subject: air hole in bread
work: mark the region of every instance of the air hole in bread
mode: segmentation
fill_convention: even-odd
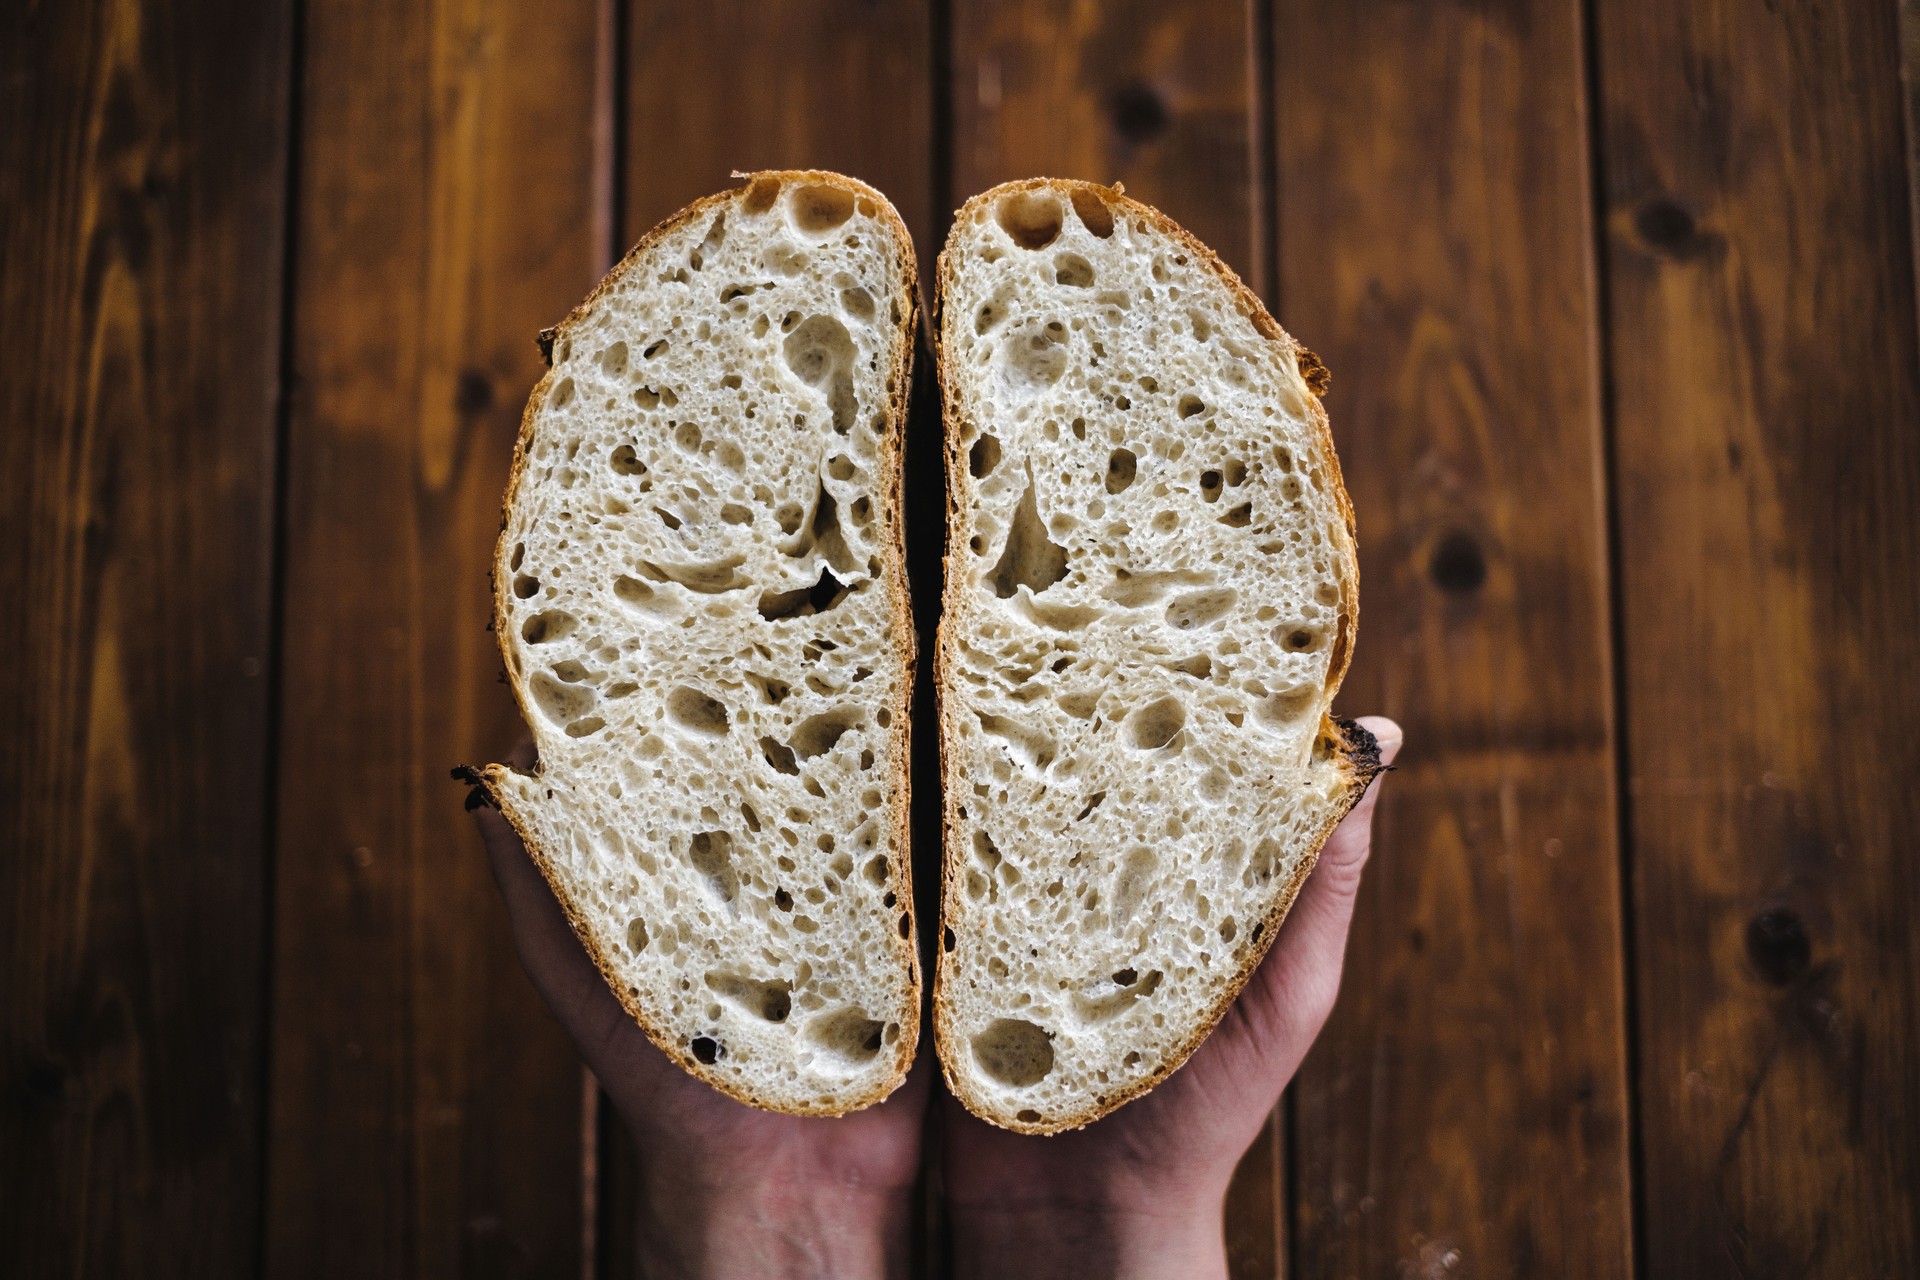
[[[811,236],[822,236],[847,222],[854,212],[856,197],[854,193],[839,187],[820,184],[810,184],[797,189],[791,197],[789,206],[793,223],[798,230]]]
[[[1062,253],[1054,259],[1056,282],[1065,286],[1081,288],[1091,287],[1095,281],[1094,269],[1087,259],[1077,253]]]
[[[612,451],[609,461],[612,469],[616,474],[631,476],[645,475],[648,471],[646,464],[638,458],[635,448],[630,444],[621,444]]]
[[[678,686],[666,698],[667,715],[678,727],[702,736],[717,738],[726,735],[729,729],[729,719],[726,707],[719,701],[696,689],[686,686]]]
[[[1252,507],[1250,503],[1244,503],[1231,508],[1218,519],[1218,523],[1238,528],[1248,526],[1252,519]]]
[[[1025,1088],[1038,1083],[1050,1073],[1054,1065],[1054,1051],[1049,1034],[1036,1023],[1020,1019],[1002,1018],[994,1021],[972,1038],[971,1047],[975,1061],[985,1075],[1001,1085],[1012,1088]]]
[[[1067,329],[1059,320],[1027,325],[1005,339],[997,352],[1002,382],[1016,398],[1026,398],[1039,394],[1059,382],[1068,367]]]
[[[521,633],[523,640],[530,645],[538,645],[560,640],[570,635],[577,629],[578,621],[572,614],[561,610],[548,610],[532,615],[522,624]]]
[[[1002,446],[997,437],[991,434],[982,434],[975,442],[969,451],[969,472],[976,479],[984,478],[996,468],[1002,457]]]
[[[864,288],[855,286],[842,289],[839,296],[842,308],[848,314],[862,323],[870,324],[875,320],[876,310],[872,295]]]
[[[1200,493],[1203,501],[1210,503],[1217,501],[1221,493],[1223,477],[1220,471],[1210,469],[1202,472],[1199,481]]]
[[[1311,651],[1319,647],[1322,636],[1317,630],[1305,627],[1283,628],[1276,629],[1275,638],[1286,651],[1295,653]]]
[[[712,1037],[700,1036],[692,1039],[689,1046],[692,1056],[703,1065],[713,1065],[724,1053],[724,1047]]]
[[[1177,403],[1177,413],[1180,419],[1188,419],[1205,412],[1207,406],[1199,397],[1191,394],[1185,394],[1180,397]]]
[[[1135,749],[1149,751],[1162,749],[1175,739],[1185,725],[1186,711],[1179,701],[1171,697],[1163,697],[1137,710],[1127,720],[1127,740]]]
[[[851,480],[854,476],[856,468],[851,459],[842,454],[835,456],[829,460],[827,470],[831,479],[843,482]]]
[[[998,223],[1018,247],[1028,250],[1038,250],[1052,243],[1062,231],[1064,215],[1059,202],[1051,193],[1044,191],[1015,192],[998,201],[996,213]]]
[[[772,208],[779,195],[781,188],[780,180],[772,177],[760,177],[751,182],[742,200],[743,207],[747,212],[756,214],[763,213]]]
[[[539,580],[529,575],[518,575],[513,579],[512,590],[516,598],[527,599],[538,593],[542,584]]]
[[[1248,474],[1246,464],[1238,459],[1230,459],[1225,466],[1225,479],[1228,487],[1237,488],[1245,483]]]
[[[884,1042],[885,1024],[857,1008],[847,1007],[816,1016],[809,1020],[803,1035],[830,1064],[844,1070],[858,1069],[872,1061],[878,1054]]]
[[[750,1015],[772,1023],[781,1023],[787,1020],[792,1008],[792,987],[789,982],[777,979],[758,980],[728,971],[709,971],[705,976],[705,985],[717,995]]]
[[[1274,877],[1282,858],[1281,846],[1271,837],[1261,839],[1255,847],[1242,876],[1243,886],[1249,888],[1270,883]]]
[[[1134,483],[1137,473],[1137,456],[1130,450],[1122,447],[1111,451],[1105,476],[1105,489],[1110,494],[1118,494],[1126,490]]]
[[[625,373],[629,358],[629,348],[625,341],[616,341],[601,351],[599,357],[602,368],[609,377],[617,378]]]
[[[1130,968],[1114,973],[1109,982],[1096,982],[1087,990],[1076,992],[1073,998],[1075,1012],[1083,1022],[1097,1024],[1110,1021],[1128,1011],[1137,1001],[1150,997],[1163,981],[1165,975],[1159,970],[1152,970],[1143,976]]]
[[[798,379],[825,395],[835,432],[845,435],[851,430],[856,412],[852,373],[856,352],[854,344],[844,324],[834,317],[816,314],[792,326],[783,346],[784,360]]]
[[[761,618],[771,621],[814,615],[825,612],[840,603],[848,593],[848,587],[824,567],[816,583],[810,587],[802,587],[782,592],[764,592],[757,605]]]
[[[1231,588],[1217,588],[1179,595],[1167,607],[1164,614],[1167,624],[1178,630],[1187,630],[1213,622],[1227,614],[1238,600],[1238,592]]]
[[[796,726],[790,738],[792,753],[800,761],[810,760],[831,750],[844,735],[855,727],[862,718],[860,711],[847,709],[834,709],[808,718]]]
[[[564,377],[554,385],[548,399],[548,408],[554,410],[564,409],[573,399],[575,392],[575,383],[571,377]]]
[[[1045,734],[1031,729],[1010,718],[983,712],[976,712],[980,725],[985,732],[1001,740],[1012,759],[1028,772],[1043,773],[1058,756],[1058,744]]]
[[[731,903],[738,893],[738,876],[732,865],[732,839],[725,831],[704,831],[695,833],[690,839],[688,849],[689,859],[695,869],[705,880],[709,888],[722,903]]]
[[[597,695],[590,687],[572,685],[557,679],[546,671],[537,671],[531,678],[529,686],[535,704],[544,715],[557,726],[564,726],[582,719],[596,705]]]
[[[1067,576],[1067,550],[1051,540],[1039,516],[1034,483],[1029,475],[1029,482],[1014,513],[1001,557],[988,576],[996,596],[1003,599],[1012,597],[1021,586],[1036,594],[1044,591]]]
[[[1084,227],[1097,238],[1109,238],[1114,230],[1114,220],[1110,209],[1102,197],[1088,187],[1076,186],[1071,189],[1071,201],[1075,212]]]

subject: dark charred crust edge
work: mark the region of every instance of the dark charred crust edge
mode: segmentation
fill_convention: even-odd
[[[469,790],[464,802],[464,808],[468,813],[485,806],[499,811],[499,804],[480,769],[470,765],[462,764],[453,767],[450,777],[467,785]]]

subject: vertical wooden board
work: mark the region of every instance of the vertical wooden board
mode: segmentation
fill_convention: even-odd
[[[1261,287],[1268,235],[1261,227],[1254,150],[1254,92],[1250,13],[1244,0],[1212,0],[1176,5],[1140,0],[1098,5],[1079,0],[996,1],[955,5],[951,40],[952,190],[955,204],[1000,182],[1038,176],[1125,182],[1128,194],[1157,206],[1200,238],[1255,287]]]
[[[1403,723],[1408,745],[1386,787],[1351,942],[1341,1004],[1295,1085],[1297,1257],[1306,1274],[1624,1276],[1630,1269],[1628,1118],[1599,409],[1596,388],[1582,41],[1575,4],[1443,2],[1342,7],[1282,3],[1274,16],[1280,320],[1332,368],[1329,412],[1358,519],[1363,601],[1354,668],[1340,699],[1347,715],[1380,710]]]
[[[603,258],[595,202],[599,14],[592,0],[561,0],[532,8],[500,0],[463,0],[424,8],[359,0],[315,0],[307,18],[294,329],[296,396],[290,429],[268,1256],[274,1275],[577,1274],[582,1249],[580,1071],[576,1056],[522,974],[495,887],[448,770],[456,762],[500,759],[520,731],[491,634],[488,564],[522,401],[541,371],[533,334],[559,319],[594,282]]]
[[[733,185],[730,172],[772,168],[824,168],[844,172],[881,190],[899,211],[914,240],[924,277],[932,259],[931,72],[929,0],[711,0],[689,5],[663,0],[630,0],[623,184],[624,245],[692,200]]]
[[[0,540],[0,588],[8,602],[0,627],[0,1025],[0,1272],[9,1275],[234,1275],[252,1268],[258,1247],[266,798],[275,425],[285,201],[290,24],[287,3],[194,5],[101,2],[7,7],[0,19]]]
[[[1920,897],[1913,856],[1920,754],[1910,720],[1920,701],[1920,384],[1895,6],[1633,2],[1596,10],[1630,776],[1647,1253],[1655,1277],[1920,1275],[1920,1045],[1920,945],[1913,927]]]
[[[1258,289],[1263,281],[1266,246],[1254,141],[1258,134],[1251,11],[1241,0],[1168,5],[1138,0],[1108,6],[1049,0],[1038,4],[1005,2],[957,4],[952,12],[950,102],[952,124],[950,189],[956,204],[1000,182],[1035,176],[1072,177],[1125,185],[1129,194],[1159,207],[1207,243]],[[1239,1165],[1224,1211],[1230,1271],[1239,1280],[1282,1274],[1284,1246],[1279,1217],[1282,1137],[1277,1113]]]

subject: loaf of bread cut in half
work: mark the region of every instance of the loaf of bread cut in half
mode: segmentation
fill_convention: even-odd
[[[1351,514],[1319,396],[1325,372],[1211,251],[1158,211],[1095,184],[1039,179],[998,187],[965,204],[940,259],[938,343],[951,505],[946,593],[937,654],[944,786],[944,925],[933,1007],[940,1056],[951,1091],[978,1116],[1010,1129],[1043,1134],[1084,1125],[1156,1085],[1194,1051],[1260,962],[1325,840],[1380,767],[1370,734],[1327,715],[1355,640],[1357,572]]]
[[[907,859],[909,702],[914,656],[898,499],[916,292],[912,243],[894,208],[870,186],[827,172],[769,172],[691,206],[656,226],[564,322],[541,337],[551,365],[525,410],[494,565],[497,624],[510,681],[539,748],[534,772],[493,765],[472,775],[523,838],[609,985],[652,1040],[689,1071],[739,1100],[791,1114],[840,1114],[881,1100],[902,1080],[915,1053],[920,994]]]

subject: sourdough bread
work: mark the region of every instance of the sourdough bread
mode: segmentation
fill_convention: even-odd
[[[1089,1123],[1165,1078],[1193,1052],[1263,957],[1322,844],[1379,767],[1371,737],[1327,714],[1353,648],[1358,580],[1351,513],[1319,395],[1326,374],[1215,255],[1161,213],[1105,187],[1040,179],[986,191],[963,207],[938,265],[938,344],[950,491],[947,585],[936,659],[944,785],[944,925],[933,1004],[938,1050],[951,1091],[977,1115],[1010,1129],[1044,1134]]]
[[[744,1102],[793,1114],[838,1114],[881,1100],[902,1080],[915,1052],[920,997],[907,856],[909,713],[913,651],[898,495],[917,279],[910,239],[892,206],[873,188],[830,172],[774,172],[690,206],[653,229],[564,322],[541,337],[551,365],[525,409],[495,560],[496,624],[511,683],[539,749],[533,773],[492,765],[475,775],[521,835],[611,988],[655,1043],[693,1074]]]

